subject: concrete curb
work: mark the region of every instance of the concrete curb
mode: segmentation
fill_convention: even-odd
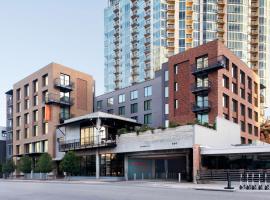
[[[236,192],[236,189],[228,189],[214,188],[194,188],[192,189],[197,190],[211,191],[215,191],[230,192]]]

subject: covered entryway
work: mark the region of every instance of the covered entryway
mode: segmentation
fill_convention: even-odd
[[[130,154],[126,155],[128,160],[127,172],[126,177],[127,175],[128,180],[148,180],[146,179],[170,180],[179,181],[179,174],[181,174],[181,180],[190,181],[192,180],[192,157],[191,150],[187,149],[185,150],[175,150],[143,152]]]

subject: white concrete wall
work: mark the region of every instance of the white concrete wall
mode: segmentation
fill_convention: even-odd
[[[209,146],[213,147],[228,146],[234,144],[240,144],[241,142],[240,137],[241,139],[240,132],[240,126],[237,124],[222,118],[218,117],[217,116],[216,123],[216,130],[207,128],[199,125],[195,125],[194,132],[195,130],[194,136],[195,134],[194,140],[194,144],[198,144],[202,146]]]

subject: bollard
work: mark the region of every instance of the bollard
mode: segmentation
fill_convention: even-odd
[[[181,182],[181,173],[178,173],[178,180],[180,184]]]
[[[261,190],[263,189],[260,178],[260,172],[259,174],[259,178],[258,189]]]
[[[252,173],[252,184],[251,189],[253,190],[257,189],[256,188],[254,181],[254,173]]]
[[[249,190],[249,179],[248,181],[249,176],[247,172],[247,178],[246,185],[246,189]]]
[[[231,185],[231,181],[229,171],[227,171],[227,187],[223,188],[226,189],[234,189]]]
[[[239,189],[242,190],[243,188],[242,177],[242,173],[240,174],[240,178]]]
[[[269,185],[267,183],[267,174],[265,172],[265,190],[269,190]]]

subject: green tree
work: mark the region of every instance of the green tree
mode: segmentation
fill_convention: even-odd
[[[13,173],[15,170],[15,165],[12,159],[8,160],[7,159],[6,164],[5,162],[2,166],[2,170],[3,174],[5,174],[7,178],[11,173]]]
[[[38,160],[37,165],[36,171],[43,173],[49,173],[53,170],[52,157],[47,153],[43,153],[45,154],[42,154]]]
[[[23,173],[31,173],[32,167],[32,159],[28,156],[23,156],[23,158],[22,156],[18,165],[19,172],[20,171]]]
[[[66,172],[68,176],[77,174],[79,171],[79,160],[77,156],[76,156],[74,152],[70,151],[66,153],[63,159],[60,164],[60,168],[65,172]]]

